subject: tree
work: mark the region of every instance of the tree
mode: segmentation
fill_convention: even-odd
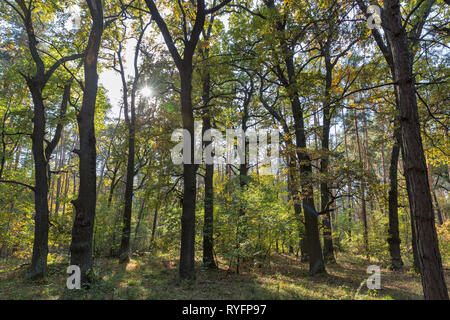
[[[300,102],[300,98],[298,90],[298,80],[296,75],[300,73],[316,56],[305,59],[308,61],[300,66],[296,66],[295,59],[295,47],[308,26],[302,26],[299,30],[295,30],[294,34],[289,41],[283,36],[289,32],[288,25],[288,20],[284,20],[283,15],[275,5],[275,1],[271,0],[265,0],[264,3],[273,15],[275,31],[279,33],[278,44],[281,51],[279,59],[280,63],[274,66],[274,71],[280,82],[285,89],[289,98],[293,114],[297,153],[300,169],[302,176],[301,183],[301,187],[303,198],[303,207],[305,219],[306,236],[308,249],[310,269],[310,273],[314,274],[326,272],[324,262],[319,235],[318,226],[318,220],[316,214],[313,193],[313,188],[311,183],[312,167],[311,159],[306,150],[307,146],[306,140],[303,108]],[[289,10],[288,5],[284,9]]]
[[[135,161],[136,120],[136,96],[140,77],[143,72],[139,70],[138,61],[142,41],[146,30],[150,23],[143,26],[139,32],[134,54],[134,74],[131,87],[130,100],[128,102],[129,96],[128,84],[126,78],[122,55],[122,41],[119,42],[119,49],[117,54],[120,68],[119,72],[120,72],[122,82],[123,98],[125,121],[128,128],[128,152],[125,193],[125,201],[123,219],[123,227],[121,244],[119,254],[119,261],[123,263],[129,262],[131,227],[131,221],[134,186],[134,178],[136,174]],[[123,23],[124,34],[126,34],[126,27]],[[142,25],[142,17],[140,21]]]
[[[192,29],[188,33],[188,23],[186,13],[183,5],[184,1],[179,1],[179,10],[182,12],[183,24],[184,48],[181,55],[169,30],[165,21],[161,16],[158,9],[153,0],[145,0],[154,20],[161,32],[165,42],[179,72],[181,87],[180,93],[183,128],[189,132],[191,140],[190,149],[195,151],[194,134],[194,122],[192,98],[193,57],[202,31],[205,24],[205,19],[207,15],[212,14],[219,10],[232,0],[224,0],[219,5],[207,8],[204,0],[197,0],[195,8],[195,20]],[[194,152],[191,152],[191,159],[190,164],[184,164],[183,176],[184,182],[182,224],[180,258],[179,274],[181,279],[195,279],[194,259],[195,251],[195,218],[196,196],[196,175],[197,167],[194,163]]]
[[[101,0],[86,0],[93,23],[90,32],[84,58],[84,81],[82,106],[80,111],[77,116],[80,139],[80,148],[74,151],[79,157],[79,193],[77,199],[72,201],[75,211],[75,217],[72,232],[72,241],[70,246],[71,258],[71,265],[76,265],[80,267],[83,284],[92,280],[92,248],[93,233],[96,209],[96,144],[94,118],[96,107],[98,84],[98,76],[97,72],[98,58],[104,28],[103,13],[103,5]]]
[[[31,95],[34,107],[33,126],[33,133],[31,134],[35,173],[35,187],[27,186],[34,191],[35,207],[35,230],[32,261],[30,271],[28,276],[31,278],[39,278],[46,276],[48,246],[49,210],[47,201],[49,185],[49,164],[50,158],[60,139],[63,126],[63,119],[67,110],[68,101],[70,97],[71,82],[67,83],[64,88],[64,92],[60,108],[59,115],[60,122],[57,126],[52,140],[45,145],[46,125],[46,107],[44,101],[43,92],[47,84],[52,76],[59,67],[66,62],[80,58],[82,54],[76,54],[60,58],[47,69],[45,63],[40,54],[37,46],[38,42],[33,23],[33,12],[35,5],[32,0],[27,3],[23,0],[17,0],[17,7],[8,1],[5,1],[20,17],[27,36],[28,48],[32,57],[36,70],[33,75],[29,75],[21,74],[25,79]]]
[[[412,29],[408,34],[402,20],[402,15],[400,9],[400,4],[398,0],[389,0],[384,2],[384,6],[382,14],[382,26],[387,38],[389,46],[384,45],[378,32],[373,32],[376,41],[382,51],[387,52],[386,56],[391,55],[396,90],[398,97],[398,107],[402,141],[402,152],[411,210],[411,218],[414,223],[414,228],[418,250],[424,295],[425,299],[449,299],[444,277],[440,252],[438,245],[432,199],[428,182],[427,171],[420,130],[412,60],[414,56],[414,49],[417,45],[424,25],[435,1],[420,1],[407,17],[407,22],[412,16]],[[367,7],[362,0],[357,1],[363,11],[367,13]],[[417,9],[417,15],[413,14]]]

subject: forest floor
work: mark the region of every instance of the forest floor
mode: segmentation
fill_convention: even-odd
[[[71,299],[93,299],[97,300],[108,299],[201,299],[222,300],[258,299],[265,300],[288,299],[423,299],[420,276],[406,270],[394,272],[381,268],[381,290],[368,290],[364,281],[370,276],[366,272],[368,265],[377,263],[369,263],[363,258],[339,254],[336,264],[327,265],[328,274],[312,276],[308,275],[308,263],[302,263],[295,256],[286,254],[275,254],[269,266],[245,270],[240,274],[228,271],[226,266],[220,265],[218,270],[202,270],[200,260],[198,262],[196,283],[181,282],[177,280],[178,271],[176,258],[165,255],[152,256],[148,254],[133,258],[128,265],[119,265],[116,259],[96,259],[95,264],[99,280],[88,290],[70,290],[66,289],[67,272],[67,262],[57,262],[49,264],[47,279],[36,281],[25,280],[27,266],[18,266],[17,261],[0,259],[0,299],[38,299],[42,300]],[[450,285],[450,269],[445,269],[446,282]]]

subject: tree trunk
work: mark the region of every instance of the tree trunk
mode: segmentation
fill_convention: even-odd
[[[434,201],[436,208],[438,220],[439,225],[442,225],[443,223],[443,219],[441,211],[438,200],[436,194],[437,193],[433,191],[432,193],[433,195]]]
[[[296,140],[297,148],[303,151],[297,151],[297,156],[300,163],[300,169],[302,177],[302,185],[303,205],[305,221],[306,236],[308,248],[307,250],[309,255],[309,270],[311,274],[323,273],[326,272],[322,252],[318,227],[318,220],[313,210],[315,206],[314,203],[313,191],[311,182],[312,170],[311,160],[308,154],[304,151],[306,148],[306,138],[304,130],[304,123],[303,114],[297,94],[291,100],[291,104],[294,117],[294,124],[296,135]]]
[[[391,268],[395,270],[400,270],[404,264],[401,257],[400,244],[401,242],[399,233],[398,210],[398,164],[400,149],[399,141],[400,137],[400,132],[398,126],[395,127],[394,140],[389,171],[389,181],[390,181],[388,197],[389,209],[389,220],[388,237],[387,241],[389,246],[389,250],[391,258]]]
[[[34,194],[35,208],[35,227],[33,248],[32,261],[31,267],[28,276],[30,278],[36,278],[45,277],[47,269],[48,240],[49,222],[48,193],[49,188],[47,171],[48,163],[45,157],[44,145],[45,131],[45,112],[41,89],[37,86],[30,83],[29,86],[32,94],[34,106],[34,115],[33,120],[34,126],[32,136],[32,151],[34,159],[35,175],[35,190]]]
[[[157,222],[158,217],[159,201],[158,204],[156,206],[153,218],[152,230],[150,242],[150,250],[155,238],[155,237]]]
[[[369,252],[368,228],[367,221],[367,210],[366,206],[365,185],[365,180],[363,177],[360,182],[361,184],[361,215],[363,222],[363,235],[364,247],[365,253],[368,258],[370,257]],[[365,170],[365,163],[363,161],[361,146],[359,135],[358,120],[356,116],[356,113],[354,113],[355,119],[355,129],[357,141],[358,151],[360,163],[364,164],[364,168]]]
[[[330,193],[328,179],[329,151],[329,138],[331,122],[331,113],[329,101],[330,92],[332,84],[332,72],[333,68],[331,63],[330,50],[327,44],[325,51],[326,76],[325,81],[325,91],[323,105],[323,124],[321,144],[322,152],[320,171],[322,179],[320,186],[321,194],[321,210],[324,214],[323,223],[323,236],[324,242],[323,255],[326,262],[332,263],[336,262],[334,255],[333,241],[332,238],[331,215],[329,210],[330,204],[329,195]]]
[[[75,211],[75,217],[72,232],[72,241],[70,246],[71,258],[71,265],[76,265],[80,267],[81,271],[82,282],[85,283],[91,280],[90,274],[92,270],[92,245],[96,206],[96,144],[94,119],[98,84],[97,63],[99,50],[103,32],[103,9],[101,0],[86,0],[93,20],[93,25],[91,29],[84,60],[85,84],[82,107],[77,117],[80,139],[80,149],[75,151],[79,157],[79,193],[78,198],[72,201]]]
[[[205,268],[213,269],[218,267],[217,266],[214,259],[213,250],[214,219],[214,192],[213,188],[214,174],[214,164],[206,164],[204,181],[205,185],[204,208],[203,240],[203,264]],[[210,75],[208,71],[203,80],[203,106],[205,109],[203,116],[203,135],[207,130],[211,129],[211,109],[209,105],[210,95]],[[213,142],[207,142],[204,146],[205,148]]]
[[[146,197],[144,196],[141,200],[140,209],[139,207],[138,217],[134,233],[134,246],[136,249],[136,242],[139,229],[140,224],[142,219],[145,205]]]
[[[183,63],[183,67],[180,71],[181,85],[181,93],[182,115],[183,126],[190,134],[191,159],[190,164],[184,164],[183,179],[184,177],[184,187],[182,208],[181,231],[181,238],[180,261],[179,271],[180,279],[189,280],[195,279],[195,267],[194,263],[195,253],[195,219],[196,197],[196,166],[194,163],[194,153],[195,148],[194,139],[194,122],[192,100],[192,63]]]
[[[388,29],[387,36],[391,50],[395,69],[396,81],[396,88],[399,99],[400,120],[402,132],[402,138],[403,158],[406,178],[409,182],[407,186],[411,209],[412,220],[414,220],[414,226],[421,270],[423,290],[425,299],[449,299],[447,288],[445,283],[434,218],[432,200],[428,182],[426,165],[420,132],[417,103],[415,93],[415,82],[412,70],[411,56],[409,52],[407,36],[406,32],[402,25],[402,19],[399,0],[385,0],[384,5],[386,29]]]

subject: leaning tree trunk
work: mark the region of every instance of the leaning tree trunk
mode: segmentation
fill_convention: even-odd
[[[287,77],[281,76],[282,80],[288,92],[294,120],[294,126],[296,139],[297,155],[300,164],[301,180],[301,189],[303,197],[302,204],[304,211],[306,235],[309,258],[309,270],[311,274],[326,273],[320,239],[318,224],[318,218],[315,213],[315,209],[312,179],[312,164],[311,159],[306,150],[306,146],[307,148],[303,110],[300,103],[298,91],[291,89],[297,87],[297,77],[294,59],[294,51],[288,45],[285,39],[281,39],[280,44],[282,49]],[[282,23],[278,23],[277,26],[278,31],[284,31],[285,27]],[[266,3],[270,8],[274,8],[274,2],[270,1]]]
[[[297,95],[291,101],[294,118],[294,123],[296,135],[296,141],[297,147],[302,151],[297,151],[297,155],[300,163],[300,170],[302,183],[301,183],[303,199],[302,203],[303,205],[305,221],[306,237],[308,249],[307,250],[309,257],[309,269],[311,274],[314,274],[326,272],[322,252],[318,227],[318,219],[313,210],[315,206],[313,194],[313,188],[311,183],[312,169],[311,159],[304,150],[306,149],[306,140],[303,115]]]
[[[95,126],[94,121],[98,82],[97,66],[99,50],[103,32],[103,9],[101,0],[87,0],[93,23],[88,42],[84,60],[85,84],[82,107],[77,117],[80,139],[80,150],[73,150],[79,157],[79,193],[78,198],[72,201],[75,211],[75,217],[72,232],[72,241],[70,246],[71,258],[71,265],[76,265],[80,267],[82,279],[83,283],[90,281],[90,274],[92,270],[92,245],[96,206],[96,149]]]
[[[409,52],[407,36],[406,32],[402,25],[402,19],[399,0],[387,0],[384,2],[385,20],[388,40],[390,44],[395,70],[396,89],[399,97],[399,107],[402,136],[403,159],[406,178],[409,182],[407,187],[411,210],[411,216],[414,222],[414,226],[421,270],[423,290],[425,299],[449,299],[448,293],[445,281],[435,225],[432,201],[427,175],[427,171],[420,131],[417,103],[415,92],[415,82],[412,70],[411,56]]]

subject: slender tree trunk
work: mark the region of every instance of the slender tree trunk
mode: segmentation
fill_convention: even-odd
[[[323,124],[321,144],[322,152],[320,171],[323,180],[320,185],[321,195],[321,211],[324,212],[323,225],[323,235],[324,243],[323,254],[325,262],[335,263],[333,243],[332,236],[331,217],[329,209],[330,205],[329,194],[330,194],[328,178],[329,152],[329,139],[332,113],[331,115],[329,100],[330,92],[332,84],[332,72],[333,68],[331,63],[330,50],[328,44],[325,50],[326,75],[325,82],[325,96],[323,104]]]
[[[138,217],[134,233],[134,243],[136,243],[138,233],[140,225],[143,215],[145,204],[146,197],[144,196],[141,200],[140,209],[139,207]],[[133,246],[136,247],[136,244]]]
[[[126,80],[122,63],[121,50],[119,50],[119,60],[121,67],[121,74],[123,83],[124,101],[124,112],[128,130],[128,146],[127,165],[124,204],[123,226],[120,249],[119,250],[119,263],[128,263],[130,259],[129,257],[130,253],[131,220],[132,216],[133,194],[135,170],[135,109],[134,92],[132,92],[131,105],[130,103],[131,110],[128,105],[128,93]],[[131,120],[129,113],[131,111]]]
[[[369,258],[369,243],[368,236],[367,213],[366,203],[365,188],[365,179],[361,179],[361,189],[360,187],[361,193],[361,216],[363,220],[363,233],[364,249],[367,257]],[[359,158],[360,162],[363,163],[363,159],[362,155],[361,144],[360,140],[359,135],[358,121],[355,112],[355,127],[357,142]],[[365,169],[365,165],[364,163],[364,167]]]
[[[155,212],[154,212],[152,228],[150,243],[150,250],[154,241],[156,232],[157,223],[158,215],[159,203],[158,203],[155,208]]]
[[[60,206],[60,202],[59,200],[61,192],[63,181],[63,172],[58,172],[59,176],[58,176],[56,189],[55,204],[54,215],[57,216],[59,211]],[[64,167],[65,163],[65,145],[64,140],[62,140],[60,150],[61,148],[61,153],[59,167],[58,169],[60,170]]]
[[[212,269],[217,268],[214,258],[213,252],[214,216],[214,194],[213,190],[214,170],[214,164],[206,164],[205,169],[206,170],[204,179],[205,185],[204,208],[203,240],[203,263],[204,267]],[[210,75],[208,70],[203,80],[203,104],[205,109],[203,116],[203,135],[207,130],[211,129],[211,109],[209,105],[210,95]],[[205,148],[213,142],[209,142],[204,145]],[[208,50],[206,50],[206,56],[208,56]]]
[[[443,219],[441,211],[438,200],[436,194],[437,193],[433,191],[432,193],[434,200],[436,208],[438,221],[439,225],[442,225],[443,223]]]
[[[395,270],[402,269],[403,263],[401,256],[400,245],[401,242],[399,233],[398,210],[398,163],[400,151],[400,143],[399,145],[400,134],[399,127],[396,125],[394,136],[394,142],[392,150],[389,172],[390,189],[388,194],[389,212],[389,220],[388,237],[387,241],[389,246],[389,250],[391,258],[391,268]]]
[[[347,190],[348,196],[347,194],[348,204],[348,220],[349,224],[348,233],[350,241],[352,233],[351,231],[352,217],[352,201],[351,190],[352,192],[351,185],[351,180],[349,176],[348,178]],[[346,120],[344,110],[342,109],[343,128],[344,140],[346,158],[349,160],[349,156],[347,138],[347,133],[345,124]]]
[[[295,217],[298,222],[299,232],[301,236],[299,243],[301,254],[301,262],[309,262],[309,255],[307,251],[307,240],[304,234],[306,233],[302,230],[305,229],[301,227],[302,223],[302,211],[300,195],[296,178],[296,174],[297,168],[296,158],[294,154],[288,154],[288,188],[293,202]],[[288,148],[293,147],[292,142],[288,141],[287,144],[289,145]]]

